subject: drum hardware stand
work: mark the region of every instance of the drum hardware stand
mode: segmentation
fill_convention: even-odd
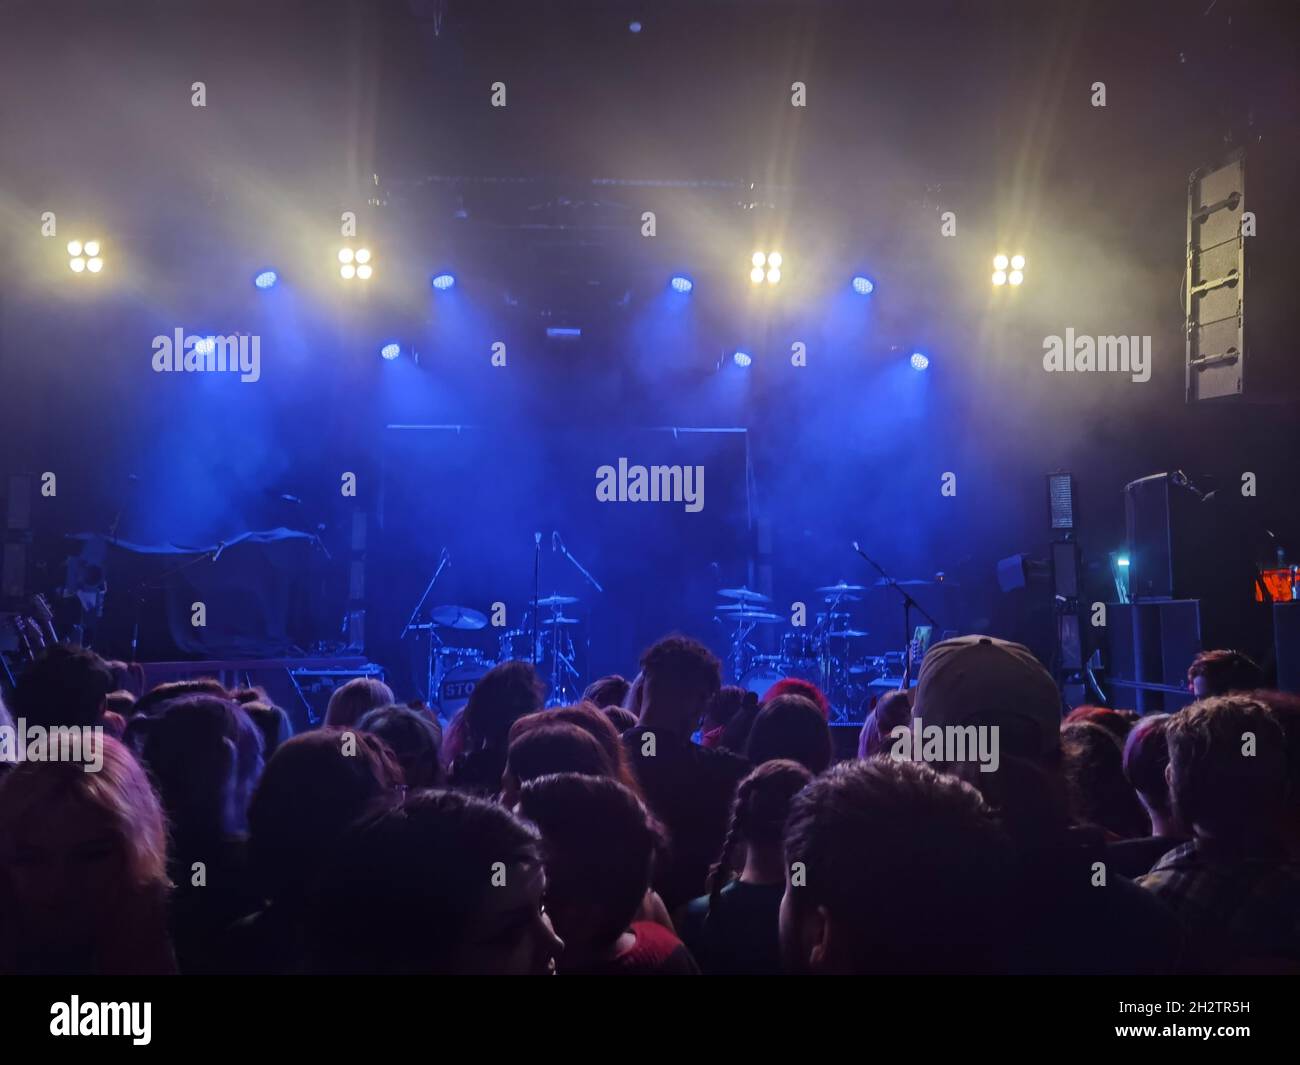
[[[426,702],[431,708],[437,705],[435,682],[441,683],[442,662],[440,656],[435,656],[435,641],[439,646],[443,642],[437,634],[432,619],[426,625],[416,626],[415,622],[429,595],[444,569],[450,564],[450,553],[444,546],[440,554],[438,565],[402,631],[399,635],[399,641],[405,639],[408,633],[416,629],[426,629],[429,635],[426,677]],[[435,657],[438,663],[435,668]],[[435,679],[435,671],[438,675]]]
[[[906,691],[910,685],[912,658],[911,650],[912,636],[910,617],[911,608],[915,608],[937,631],[943,631],[939,623],[906,592],[885,570],[862,550],[858,542],[854,541],[852,545],[853,550],[878,571],[888,586],[893,587],[902,596],[904,616],[904,640],[903,644],[904,666],[901,689]]]

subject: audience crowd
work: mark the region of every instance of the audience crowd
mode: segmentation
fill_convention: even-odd
[[[575,705],[543,710],[544,688],[529,663],[510,661],[491,669],[449,723],[370,678],[336,688],[320,727],[293,734],[290,717],[259,689],[228,690],[212,679],[145,688],[144,671],[76,647],[51,647],[18,677],[0,726],[99,730],[102,763],[14,758],[0,764],[0,972],[63,974],[481,973],[485,974],[1072,973],[1121,974],[1300,972],[1300,697],[1266,689],[1258,666],[1236,651],[1202,652],[1187,672],[1192,703],[1168,715],[1083,706],[1065,715],[1054,679],[1023,646],[979,635],[940,642],[923,659],[916,688],[886,694],[862,725],[854,757],[838,761],[825,696],[811,683],[787,679],[762,697],[721,683],[720,661],[694,639],[669,635],[644,652],[635,678],[601,677]],[[900,756],[900,736],[921,729]]]

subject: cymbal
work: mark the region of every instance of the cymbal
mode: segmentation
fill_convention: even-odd
[[[842,580],[834,585],[820,587],[814,590],[820,593],[825,594],[830,594],[856,592],[862,592],[867,590],[866,586],[854,584],[848,584]]]
[[[823,600],[828,603],[855,602],[862,600],[862,596],[858,595],[843,593],[836,593],[838,594],[826,595]]]
[[[549,596],[538,600],[536,604],[540,607],[551,608],[575,604],[579,601],[577,597],[555,594],[557,593],[553,593]]]
[[[869,635],[868,631],[853,629],[830,631],[827,635],[832,638],[857,638]]]
[[[738,588],[727,588],[719,589],[717,593],[720,597],[754,603],[771,603],[770,597],[742,586]]]
[[[435,624],[442,627],[460,630],[479,630],[487,626],[488,620],[484,614],[474,609],[462,606],[449,604],[437,607],[432,611],[431,618]]]
[[[720,608],[718,613],[722,613],[729,619],[734,619],[738,621],[748,621],[761,624],[780,623],[786,620],[781,616],[770,612],[741,607],[734,607],[730,608]]]
[[[580,623],[579,620],[562,616],[550,617],[541,621],[542,626],[563,625],[575,625]]]
[[[876,587],[887,587],[894,583],[899,586],[912,587],[939,585],[957,587],[956,583],[947,580],[941,581],[918,579],[899,580],[895,582],[887,581],[882,578],[877,580],[874,585]]]

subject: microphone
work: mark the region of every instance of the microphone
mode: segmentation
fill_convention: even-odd
[[[539,531],[534,533],[535,545],[536,546],[540,547],[542,533]]]
[[[441,551],[439,561],[449,564],[450,560],[450,554],[448,549],[444,546]]]
[[[552,536],[552,544],[553,552],[564,552],[564,547],[558,531],[553,531]]]

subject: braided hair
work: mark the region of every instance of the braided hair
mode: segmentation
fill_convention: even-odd
[[[707,883],[709,898],[708,919],[717,909],[722,890],[733,876],[729,858],[741,841],[760,844],[772,844],[781,841],[785,822],[792,800],[813,778],[813,774],[801,764],[787,759],[776,759],[762,764],[750,772],[739,785],[728,830],[718,860],[711,868]]]

